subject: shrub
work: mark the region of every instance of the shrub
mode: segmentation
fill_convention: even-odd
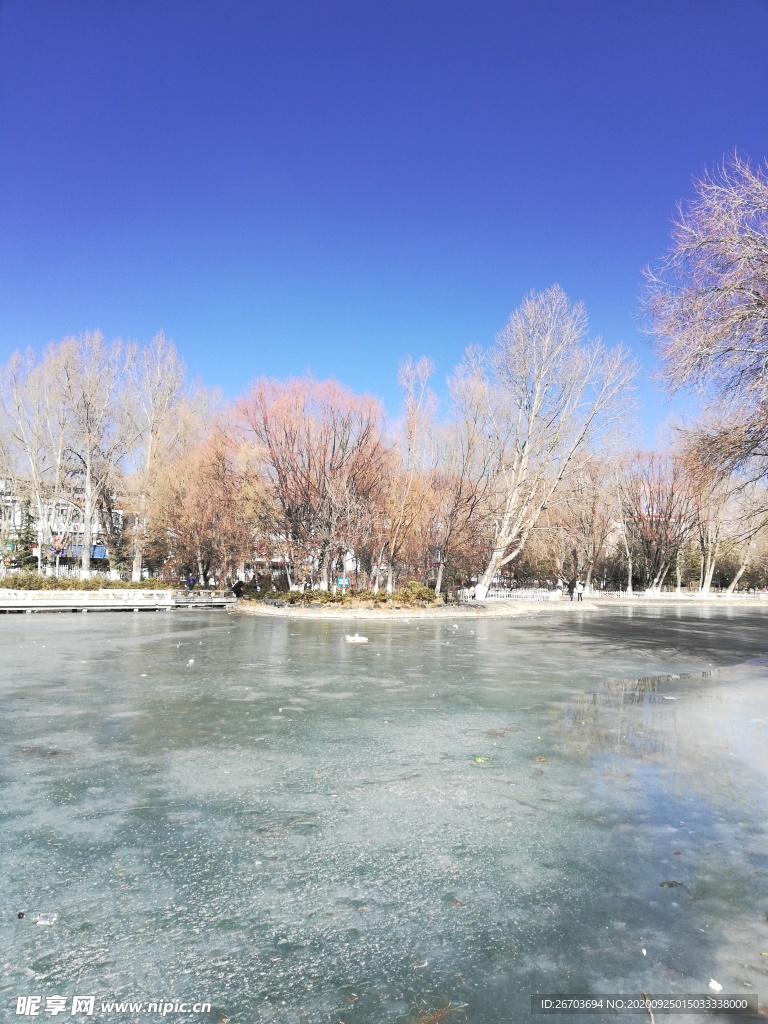
[[[331,590],[326,591],[322,590],[305,591],[301,596],[309,603],[331,604],[336,603],[340,604],[344,601],[341,593],[333,594]]]
[[[394,592],[393,597],[393,601],[406,604],[427,603],[431,604],[435,602],[435,592],[429,588],[416,581],[410,581],[404,588]]]
[[[131,581],[110,580],[100,576],[87,579],[62,578],[45,576],[34,572],[11,574],[0,580],[0,588],[16,590],[55,590],[64,591],[85,590],[92,591],[104,589],[177,589],[183,585],[179,583],[169,583],[165,581],[151,578],[135,583]]]
[[[387,600],[387,595],[385,590],[381,590],[375,594],[371,589],[364,589],[357,591],[350,591],[349,596],[350,597],[360,601],[383,602]]]

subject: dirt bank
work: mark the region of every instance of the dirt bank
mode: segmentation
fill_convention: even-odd
[[[730,596],[711,595],[703,597],[696,595],[674,595],[649,597],[640,595],[631,597],[593,598],[580,602],[564,599],[547,601],[511,600],[442,605],[427,607],[396,605],[355,606],[324,605],[312,607],[266,605],[261,602],[240,601],[230,609],[234,613],[269,617],[280,616],[287,617],[350,620],[370,619],[377,620],[391,620],[445,618],[506,618],[535,615],[568,615],[609,610],[626,607],[641,608],[652,607],[671,612],[682,607],[732,607],[748,609],[768,609],[768,595]]]

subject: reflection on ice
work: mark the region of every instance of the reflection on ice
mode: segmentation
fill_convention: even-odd
[[[565,624],[538,620],[464,623],[371,623],[368,645],[346,645],[343,630],[323,621],[229,619],[222,613],[159,620],[116,616],[85,624],[36,618],[0,632],[3,811],[2,870],[6,885],[2,957],[6,999],[34,988],[39,995],[92,992],[105,999],[195,998],[212,1002],[215,1020],[395,1022],[428,1008],[459,1007],[474,1024],[500,1024],[528,1017],[532,992],[705,992],[712,977],[728,992],[766,989],[768,861],[765,824],[768,738],[763,616],[710,616],[649,618],[635,608],[632,618],[616,613]],[[21,912],[58,914],[55,927],[36,928]]]

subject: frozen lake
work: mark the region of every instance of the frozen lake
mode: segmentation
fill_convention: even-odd
[[[704,608],[655,615],[651,609],[511,620],[364,622],[369,645],[344,644],[344,623],[230,616],[223,612],[140,615],[4,617],[0,622],[2,1019],[14,1019],[18,995],[96,996],[96,1019],[133,1021],[130,1011],[101,1016],[98,1003],[110,1000],[210,1001],[212,1013],[169,1013],[172,1022],[231,1019],[233,1023],[392,1024],[451,1002],[445,1021],[493,1024],[530,1020],[530,995],[550,992],[703,993],[714,978],[726,992],[768,993],[768,896],[768,615]],[[33,923],[37,911],[59,915],[50,927]]]

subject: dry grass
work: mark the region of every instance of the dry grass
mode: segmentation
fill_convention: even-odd
[[[457,1014],[465,1018],[464,1009],[467,1004],[454,1004],[448,999],[442,1006],[431,1008],[424,1007],[417,1010],[411,1018],[417,1024],[449,1024],[457,1019]]]

